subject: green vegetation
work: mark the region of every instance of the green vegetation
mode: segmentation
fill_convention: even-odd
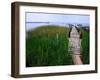
[[[68,49],[68,35],[69,29],[62,26],[46,25],[48,26],[41,26],[37,28],[27,32],[26,33],[27,37],[26,35],[26,67],[42,66],[49,66],[64,65],[71,65],[73,64],[71,55],[69,54]]]
[[[82,35],[83,33],[82,38],[82,43],[81,41],[82,49],[82,58],[83,64],[89,64],[89,31],[88,31],[84,29],[82,29]]]
[[[45,26],[41,26],[30,31],[26,32],[26,67],[43,66],[48,66],[69,65],[73,65],[72,57],[68,51],[68,45],[69,41],[68,40],[68,36],[70,29],[62,26],[47,25]],[[79,29],[79,33],[81,36],[82,41],[81,44],[82,50],[81,55],[82,53],[82,58],[83,64],[89,64],[89,30],[83,29],[85,28],[79,27],[81,28],[77,28]]]

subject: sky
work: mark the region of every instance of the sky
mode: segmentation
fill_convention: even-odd
[[[26,12],[26,20],[25,18],[26,22],[25,20],[26,24],[25,22],[26,26],[26,30],[29,30],[33,28],[37,27],[41,25],[45,25],[49,23],[36,23],[39,22],[51,22],[48,24],[53,24],[58,25],[56,24],[63,25],[64,25],[68,23],[73,23],[71,24],[76,23],[81,24],[85,24],[89,25],[90,23],[89,24],[90,20],[90,16],[89,15],[85,15],[73,14],[61,14],[47,13],[38,13]]]

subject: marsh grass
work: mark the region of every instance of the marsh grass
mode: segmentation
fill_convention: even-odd
[[[68,45],[69,41],[68,40],[68,36],[70,29],[66,27],[61,26],[47,25],[45,26],[40,26],[34,29],[27,32],[26,33],[26,67],[44,66],[50,66],[67,65],[73,65],[72,57],[68,51]],[[82,58],[83,64],[89,64],[89,31],[86,30],[82,28],[80,28],[79,31],[79,33],[82,33],[82,40],[81,44],[82,50],[81,55],[82,53]]]
[[[83,30],[83,36],[81,46],[82,44],[82,59],[84,64],[89,64],[90,55],[89,48],[89,31]]]
[[[68,28],[58,26],[54,26],[52,25],[50,26],[42,26],[28,32],[27,31],[28,36],[26,38],[26,67],[42,66],[49,66],[64,65],[71,65],[73,64],[71,55],[68,52]]]

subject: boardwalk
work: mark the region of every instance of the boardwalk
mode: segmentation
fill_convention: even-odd
[[[70,32],[69,45],[69,49],[72,54],[72,57],[74,64],[82,64],[81,57],[80,58],[81,50],[81,41],[80,36],[75,26],[73,26],[71,32]]]

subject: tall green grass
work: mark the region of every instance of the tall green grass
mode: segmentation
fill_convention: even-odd
[[[26,32],[26,67],[43,66],[48,66],[65,65],[71,65],[73,64],[72,57],[68,51],[68,42],[69,44],[68,38],[68,34],[70,30],[71,29],[61,26],[48,25],[46,26],[41,26],[37,28],[30,31]],[[82,33],[82,40],[81,44],[82,50],[82,58],[83,64],[89,64],[89,58],[90,60],[89,55],[89,31],[87,31],[82,28],[80,28],[79,33],[79,34]]]
[[[48,26],[41,26],[33,30],[26,32],[27,35],[26,40],[26,67],[42,66],[49,66],[64,65],[71,65],[73,64],[71,55],[69,54],[68,49],[68,30],[70,29],[63,27],[51,25],[51,26],[46,25]]]
[[[89,58],[90,60],[89,51],[89,31],[87,31],[83,29],[83,35],[81,44],[82,46],[82,58],[83,64],[89,64]]]

